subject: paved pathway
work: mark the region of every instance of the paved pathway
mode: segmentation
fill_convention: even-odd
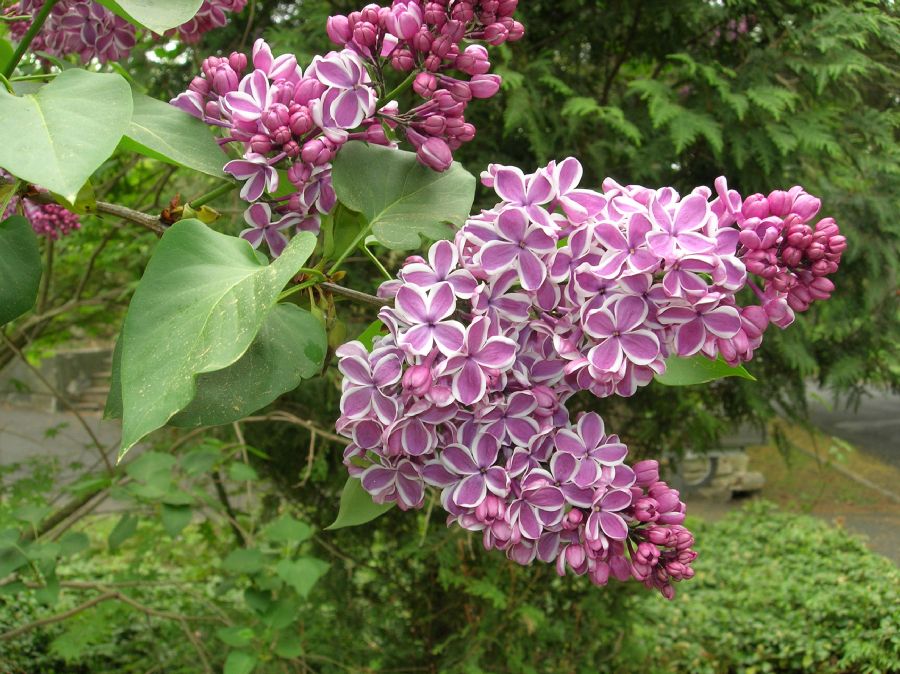
[[[900,468],[900,396],[872,389],[856,410],[850,409],[843,405],[832,405],[829,397],[816,390],[810,400],[810,415],[814,424],[828,434],[844,439],[863,451],[895,467]]]

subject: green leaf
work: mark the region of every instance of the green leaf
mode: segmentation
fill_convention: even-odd
[[[222,565],[224,570],[236,573],[254,573],[261,570],[265,564],[265,557],[259,549],[252,548],[234,550],[227,555],[223,561]]]
[[[309,539],[312,535],[312,528],[307,524],[292,517],[292,516],[285,514],[272,522],[261,532],[261,536],[267,540],[276,543],[288,543],[299,544]]]
[[[253,654],[242,651],[231,651],[228,655],[224,667],[224,674],[250,674],[255,668],[257,661],[257,657]]]
[[[16,547],[0,545],[0,577],[4,577],[28,563],[28,558]]]
[[[293,632],[283,632],[279,637],[273,651],[276,656],[287,659],[296,658],[303,654],[303,647],[301,638],[297,633]]]
[[[130,513],[125,513],[120,519],[109,535],[108,540],[108,544],[110,551],[116,551],[125,541],[136,533],[138,525],[138,518]]]
[[[258,475],[256,470],[250,465],[240,462],[234,462],[229,467],[229,476],[231,480],[240,482],[253,481],[258,480]]]
[[[303,379],[309,378],[321,372],[327,350],[327,336],[323,325],[309,312],[293,304],[283,303],[274,307],[250,347],[236,363],[221,370],[197,376],[197,393],[189,405],[170,420],[171,425],[182,427],[225,424],[245,417],[274,401],[278,396],[297,387]]]
[[[379,242],[391,249],[411,249],[420,246],[420,234],[430,239],[443,239],[452,237],[453,229],[446,224],[461,226],[469,215],[475,192],[475,178],[455,162],[446,172],[436,172],[421,165],[413,153],[352,141],[344,146],[334,161],[332,176],[334,188],[338,198],[345,206],[364,215]]]
[[[37,238],[28,220],[21,216],[13,216],[0,223],[0,327],[27,312],[34,306],[38,293],[42,271],[41,259]]]
[[[250,347],[273,307],[281,290],[309,257],[315,245],[315,236],[307,232],[297,234],[279,258],[267,266],[245,240],[215,232],[197,220],[183,220],[172,226],[162,237],[131,302],[120,339],[122,343],[120,375],[122,393],[123,425],[120,457],[141,438],[160,427],[195,398],[197,375],[218,371],[235,363]]]
[[[61,73],[52,81],[33,94],[17,97],[0,87],[0,117],[3,121],[0,133],[0,164],[16,177],[43,186],[73,203],[79,191],[94,171],[112,154],[131,120],[132,106],[130,87],[120,75],[89,72],[81,69],[72,69]]]
[[[238,648],[246,646],[252,641],[254,634],[251,628],[244,626],[235,626],[231,627],[218,628],[215,633],[217,638],[229,646]]]
[[[395,504],[391,502],[378,504],[373,501],[371,495],[362,488],[360,480],[350,477],[346,482],[342,492],[338,516],[334,522],[325,529],[331,530],[363,524],[376,518],[388,511]]]
[[[726,377],[739,377],[755,381],[755,379],[743,366],[733,367],[729,365],[722,359],[711,360],[701,355],[688,358],[670,357],[666,362],[666,371],[662,374],[655,377],[656,381],[667,386],[685,386],[704,383]]]
[[[302,557],[295,560],[282,559],[276,566],[276,574],[296,591],[301,597],[305,599],[319,578],[327,572],[330,566],[327,562],[314,558]]]
[[[202,4],[202,0],[98,0],[99,3],[134,24],[146,27],[158,34],[187,22],[195,15]]]
[[[10,43],[6,39],[0,38],[0,72],[4,71],[6,67],[13,55],[14,51]]]
[[[120,144],[121,148],[172,164],[196,170],[211,176],[222,178],[226,177],[222,169],[228,158],[219,147],[206,124],[167,103],[133,91],[133,113],[131,121]]]
[[[361,342],[368,351],[371,351],[373,347],[375,339],[384,334],[386,334],[386,328],[384,324],[381,320],[376,320],[371,323],[356,339]]]
[[[90,544],[90,540],[86,534],[82,532],[69,532],[59,539],[60,548],[59,551],[60,556],[65,557],[73,556],[89,548]]]
[[[161,519],[163,527],[169,536],[173,538],[177,537],[186,526],[190,523],[193,516],[193,509],[189,506],[162,504],[161,511]]]

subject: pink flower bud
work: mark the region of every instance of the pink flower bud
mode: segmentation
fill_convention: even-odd
[[[272,149],[272,142],[268,136],[261,134],[256,134],[250,140],[250,146],[253,151],[260,154],[268,154]]]
[[[455,67],[466,74],[473,75],[480,75],[487,74],[490,69],[490,64],[487,50],[481,45],[470,45],[456,58]]]
[[[789,214],[792,203],[792,200],[788,193],[782,190],[775,190],[769,194],[767,199],[769,207],[769,211],[771,215],[783,218]]]
[[[644,460],[636,463],[632,466],[636,476],[636,485],[646,487],[659,481],[659,466],[657,461],[653,460]]]
[[[452,153],[447,143],[439,138],[434,137],[430,137],[417,149],[417,158],[421,163],[438,172],[442,172],[448,169],[452,163]]]
[[[415,78],[412,85],[415,92],[422,97],[428,99],[432,98],[437,88],[437,79],[433,74],[426,72],[420,72]]]
[[[360,21],[353,27],[353,41],[359,45],[370,48],[375,46],[377,39],[377,29],[375,25],[367,21]]]
[[[417,397],[421,397],[428,393],[433,383],[433,378],[431,370],[428,365],[420,364],[411,367],[407,369],[402,378],[402,385],[404,390]]]
[[[448,20],[448,15],[445,7],[436,2],[428,2],[425,6],[423,14],[424,21],[437,28],[441,28]]]
[[[401,72],[411,72],[415,66],[415,61],[412,52],[409,50],[404,48],[394,49],[391,55],[391,65],[397,70]]]
[[[433,43],[434,37],[432,33],[428,29],[423,27],[413,37],[410,42],[411,46],[417,51],[425,53],[429,52]]]
[[[517,41],[524,37],[525,31],[524,25],[517,21],[513,21],[511,25],[507,27],[508,31],[508,35],[507,39],[512,42]]]
[[[330,40],[337,45],[342,46],[351,41],[353,34],[348,18],[342,15],[328,17],[326,24],[326,31]]]
[[[440,32],[441,36],[447,38],[451,44],[455,45],[457,43],[465,36],[467,21],[455,20],[450,20],[441,27]]]
[[[295,158],[300,155],[301,149],[298,143],[293,140],[289,140],[283,144],[282,149],[289,158]]]
[[[237,52],[233,52],[229,55],[228,62],[231,68],[238,74],[242,74],[247,67],[248,63],[248,58],[246,54]]]
[[[329,162],[332,157],[332,153],[325,139],[323,138],[316,138],[305,143],[302,149],[301,154],[303,161],[315,166],[319,166]]]
[[[292,132],[299,137],[309,132],[313,126],[313,122],[309,110],[304,106],[292,114],[289,122]]]
[[[471,91],[471,95],[475,98],[484,99],[489,98],[495,95],[499,89],[502,81],[500,75],[490,74],[486,75],[474,75],[469,84]]]
[[[448,54],[453,43],[453,42],[447,35],[440,35],[432,42],[431,49],[432,54],[440,59],[444,59]]]
[[[758,193],[749,196],[745,199],[741,208],[741,214],[746,218],[756,218],[763,219],[770,216],[769,201],[764,195]]]
[[[446,118],[440,115],[430,115],[424,119],[420,126],[426,134],[437,136],[441,136],[444,132],[446,125]]]
[[[199,76],[193,78],[188,88],[190,90],[204,96],[210,92],[210,86],[209,81]]]
[[[494,46],[498,46],[507,40],[509,32],[503,24],[499,23],[495,23],[486,27],[484,31],[484,40]]]
[[[368,3],[360,12],[360,21],[367,22],[376,25],[379,23],[380,13],[381,8],[378,4],[372,3]]]
[[[295,86],[293,96],[293,101],[301,105],[307,106],[310,101],[317,99],[324,93],[326,86],[314,78],[310,77],[300,80]]]
[[[423,20],[423,14],[419,5],[415,2],[399,2],[395,1],[385,19],[385,26],[391,34],[402,40],[409,40],[413,38],[422,26]]]

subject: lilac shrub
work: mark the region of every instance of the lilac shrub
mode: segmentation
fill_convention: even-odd
[[[720,178],[713,191],[700,186],[684,197],[668,187],[656,190],[604,180],[602,193],[580,188],[582,166],[572,157],[527,175],[515,167],[491,166],[481,178],[502,200],[493,208],[471,217],[451,241],[433,243],[426,258],[409,257],[397,279],[383,284],[378,294],[394,302],[379,313],[388,332],[368,352],[360,342],[347,343],[338,350],[344,382],[338,431],[352,440],[345,453],[345,465],[377,503],[394,502],[402,509],[422,507],[427,486],[437,487],[450,524],[482,533],[485,548],[503,550],[513,561],[554,563],[559,574],[587,575],[594,584],[633,578],[671,598],[674,582],[692,577],[693,537],[683,526],[685,507],[677,492],[660,480],[655,460],[627,464],[627,448],[595,412],[572,418],[565,404],[576,392],[587,390],[597,396],[630,396],[665,370],[667,357],[703,356],[736,364],[750,359],[770,321],[783,328],[814,299],[825,299],[833,287],[825,276],[836,269],[845,243],[830,217],[811,225],[820,203],[800,188],[743,199]],[[745,293],[760,302],[744,305]]]
[[[304,71],[292,54],[274,55],[266,42],[260,39],[254,45],[250,56],[233,52],[228,58],[212,56],[203,61],[202,72],[172,104],[224,131],[220,144],[238,146],[243,156],[227,163],[224,171],[244,182],[240,197],[254,205],[264,198],[278,224],[261,222],[262,209],[247,210],[248,229],[243,234],[256,248],[264,239],[274,257],[283,249],[290,223],[300,230],[318,232],[322,216],[331,212],[337,202],[331,183],[331,162],[346,142],[353,139],[396,148],[395,135],[403,136],[415,148],[419,162],[439,172],[449,169],[454,151],[475,137],[475,128],[463,118],[469,101],[492,97],[500,88],[500,77],[491,73],[487,50],[479,41],[493,46],[521,38],[525,29],[512,18],[517,0],[472,2],[464,0],[437,2],[394,2],[389,8],[371,4],[347,16],[332,16],[327,23],[328,36],[343,49],[315,57]],[[403,112],[382,77],[389,70],[399,71],[422,102]],[[260,236],[259,231],[279,231],[278,235]]]

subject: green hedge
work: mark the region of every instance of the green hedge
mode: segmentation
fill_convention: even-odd
[[[650,644],[641,669],[650,672],[714,673],[723,672],[900,672],[900,572],[889,560],[869,552],[860,540],[811,517],[783,513],[766,503],[753,505],[697,532],[701,556],[696,563],[697,577],[683,589],[678,600],[668,604],[644,600],[634,600],[634,610],[642,617],[635,620],[635,637]]]

